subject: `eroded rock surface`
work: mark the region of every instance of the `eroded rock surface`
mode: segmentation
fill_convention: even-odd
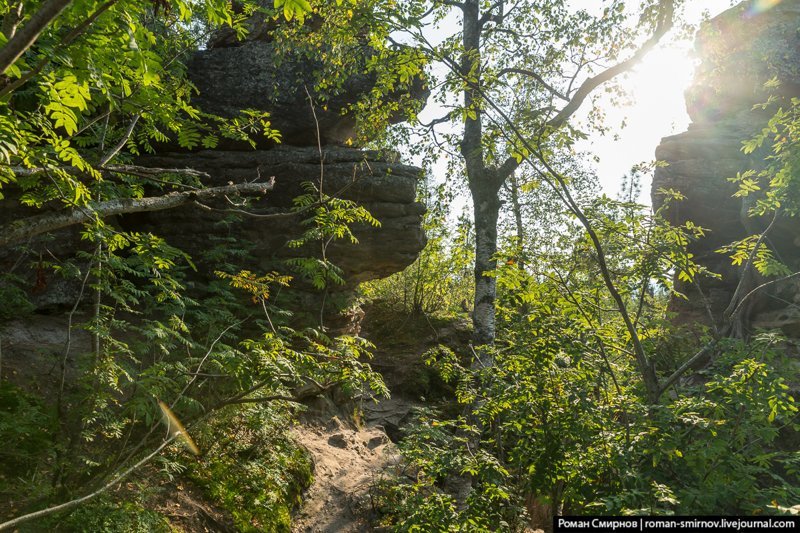
[[[709,311],[717,325],[723,325],[723,316],[740,278],[740,269],[732,266],[729,256],[716,252],[721,246],[762,231],[768,222],[747,216],[748,202],[733,196],[738,187],[728,180],[745,170],[763,168],[766,151],[745,155],[741,150],[742,142],[750,138],[765,125],[775,109],[754,110],[752,106],[766,101],[771,93],[763,84],[774,77],[780,81],[779,96],[800,96],[800,0],[784,0],[767,10],[763,2],[745,2],[723,13],[703,26],[697,36],[696,47],[702,61],[696,72],[694,83],[686,93],[687,108],[693,123],[686,132],[663,139],[656,152],[657,159],[666,162],[667,166],[656,169],[651,192],[654,208],[660,208],[664,201],[663,188],[681,192],[687,199],[670,205],[667,216],[674,225],[690,221],[710,230],[706,236],[689,246],[697,262],[722,275],[720,280],[704,278],[700,282],[703,295],[693,286],[677,281],[678,289],[690,296],[688,301],[676,299],[671,304],[681,322],[710,324]],[[782,284],[751,302],[749,321],[753,327],[771,325],[780,327],[787,332],[799,331],[800,323],[784,310],[795,306],[800,293],[793,285]],[[770,244],[782,260],[795,270],[800,269],[800,230],[794,220],[781,221],[770,234]]]
[[[426,242],[421,222],[426,207],[416,201],[416,187],[420,172],[417,168],[395,162],[391,157],[374,152],[337,147],[325,147],[321,157],[317,148],[281,147],[269,150],[231,151],[212,150],[188,153],[168,153],[146,158],[142,161],[150,166],[176,168],[191,167],[208,173],[211,177],[209,185],[223,185],[229,181],[239,182],[275,176],[274,189],[249,211],[266,215],[289,212],[293,199],[304,192],[303,183],[318,183],[321,175],[325,193],[353,200],[366,207],[381,223],[380,227],[362,226],[353,228],[359,242],[356,246],[346,241],[337,241],[330,249],[330,259],[343,270],[349,288],[362,281],[384,277],[401,270],[414,261]],[[221,211],[206,211],[192,205],[164,212],[142,214],[126,219],[125,224],[133,228],[157,232],[197,257],[210,245],[206,236],[215,234],[215,224],[230,214],[223,202],[216,205]],[[261,218],[244,216],[230,231],[239,239],[257,244],[247,262],[263,271],[275,268],[277,260],[316,252],[284,246],[289,239],[297,238],[305,227],[300,223],[312,214],[307,212],[294,217]]]

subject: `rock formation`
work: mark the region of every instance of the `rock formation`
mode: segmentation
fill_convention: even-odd
[[[355,138],[356,120],[348,108],[371,91],[376,82],[373,75],[358,73],[345,77],[340,86],[325,96],[314,93],[316,72],[322,65],[300,53],[280,52],[283,47],[273,41],[270,30],[275,23],[254,17],[249,22],[251,32],[246,40],[237,41],[230,30],[222,30],[212,37],[207,49],[198,51],[189,64],[188,74],[201,92],[193,103],[205,111],[225,117],[235,117],[243,108],[269,112],[271,127],[280,130],[281,144],[259,142],[258,149],[225,142],[222,149],[188,152],[176,150],[142,158],[138,163],[161,168],[191,168],[210,174],[207,185],[214,186],[274,177],[274,189],[253,209],[264,214],[288,213],[295,197],[304,193],[303,183],[321,184],[324,193],[356,201],[380,221],[380,228],[364,226],[354,228],[359,245],[336,241],[327,252],[332,262],[342,270],[346,285],[331,290],[351,289],[360,282],[385,277],[411,264],[427,242],[421,225],[425,207],[416,201],[416,186],[421,170],[399,163],[396,155],[345,147]],[[320,250],[286,248],[287,241],[298,237],[303,229],[303,216],[246,217],[232,230],[240,240],[256,244],[246,264],[259,273],[282,268],[275,260],[318,254]],[[154,231],[196,256],[208,245],[206,239],[196,237],[214,233],[214,225],[228,213],[223,212],[201,212],[190,206],[165,212],[136,215],[122,222],[127,227]],[[403,92],[392,94],[389,98],[423,103],[429,92],[418,78]],[[364,44],[354,51],[356,64],[365,64],[372,50]],[[398,114],[389,118],[396,122],[406,118]]]
[[[340,145],[351,136],[355,121],[347,107],[369,92],[376,81],[368,75],[355,75],[344,80],[333,96],[325,99],[325,108],[312,109],[309,98],[321,98],[312,91],[315,65],[300,57],[283,57],[279,65],[273,44],[262,24],[255,24],[253,37],[241,42],[233,41],[230,32],[219,32],[205,50],[198,51],[189,63],[188,75],[201,91],[192,103],[205,111],[230,118],[247,108],[269,112],[272,127],[280,130],[282,143],[264,142],[255,149],[244,143],[225,143],[219,149],[188,151],[164,144],[158,154],[141,157],[136,164],[147,167],[192,169],[209,174],[203,185],[213,187],[274,177],[274,189],[246,210],[273,217],[242,217],[242,221],[229,229],[230,235],[255,247],[242,266],[257,272],[287,269],[277,261],[293,257],[313,255],[319,250],[286,248],[287,241],[299,237],[304,229],[303,220],[314,213],[289,217],[294,198],[304,192],[304,182],[322,183],[324,193],[355,201],[365,207],[380,223],[380,227],[363,226],[353,227],[359,245],[335,241],[328,252],[332,262],[342,269],[346,285],[338,289],[351,289],[361,282],[387,276],[412,263],[426,243],[421,220],[426,208],[416,201],[416,186],[421,170],[398,162],[396,154],[360,150]],[[167,239],[168,243],[189,253],[199,265],[199,276],[212,277],[216,266],[203,263],[202,253],[209,249],[209,238],[219,231],[216,224],[230,214],[228,200],[210,205],[218,211],[191,204],[165,211],[118,216],[112,222],[130,231],[150,231]],[[56,237],[37,240],[48,259],[72,256],[80,241],[77,226],[59,231]],[[54,282],[31,296],[39,309],[72,306],[77,293]],[[38,213],[6,199],[0,217],[1,224]],[[396,98],[413,99],[420,105],[428,95],[420,79]],[[0,264],[11,265],[16,260],[11,251],[0,249]],[[24,274],[32,287],[37,284],[35,271],[31,270]],[[360,49],[368,55],[367,46]]]
[[[205,283],[220,266],[203,257],[215,238],[228,236],[253,247],[240,266],[261,274],[276,270],[291,274],[283,259],[319,254],[319,248],[289,248],[286,241],[298,238],[307,227],[302,223],[312,212],[290,217],[294,197],[304,192],[303,182],[322,183],[323,192],[359,202],[380,222],[380,227],[362,225],[352,228],[360,243],[337,241],[328,250],[328,258],[341,269],[346,285],[331,287],[339,294],[324,301],[345,306],[353,288],[360,282],[387,276],[401,270],[413,262],[426,243],[422,222],[425,206],[415,201],[420,169],[399,163],[396,155],[341,146],[356,122],[343,112],[375,83],[367,77],[348,78],[336,96],[326,102],[329,109],[312,114],[304,84],[309,83],[312,67],[301,62],[274,64],[269,40],[251,40],[235,46],[221,38],[219,47],[199,51],[189,65],[189,75],[203,91],[194,103],[206,111],[232,117],[240,108],[256,108],[270,112],[273,128],[281,128],[284,142],[259,145],[258,149],[230,143],[215,150],[185,151],[167,145],[157,154],[139,158],[137,165],[164,168],[194,169],[209,174],[203,185],[212,187],[274,177],[274,188],[263,198],[248,206],[246,211],[278,217],[241,217],[240,221],[222,231],[217,224],[235,208],[226,200],[210,203],[205,209],[194,204],[159,212],[131,214],[108,219],[109,224],[131,231],[150,231],[166,239],[169,244],[189,253],[198,269],[193,278]],[[80,226],[73,226],[30,241],[27,256],[9,247],[0,248],[0,267],[22,278],[37,313],[22,320],[5,320],[2,340],[3,372],[23,367],[32,383],[46,381],[55,354],[62,352],[68,327],[67,313],[83,293],[86,309],[79,309],[75,320],[86,320],[92,297],[82,292],[78,280],[67,281],[53,274],[42,262],[59,262],[75,255],[77,250],[90,251],[90,246],[80,239]],[[319,319],[320,297],[300,280],[292,282],[293,294],[282,304],[292,306],[297,320],[313,323]],[[7,190],[0,216],[0,225],[40,213],[15,202],[13,191]],[[325,324],[340,331],[358,330],[349,317],[337,317],[332,304]],[[90,351],[89,336],[80,332],[73,335],[72,342],[76,351]],[[427,94],[419,80],[411,96],[423,101]],[[318,134],[322,143],[335,143],[318,147]]]
[[[376,86],[376,74],[366,65],[377,52],[364,42],[349,43],[345,65],[328,77],[325,95],[314,91],[325,66],[320,58],[331,52],[322,45],[309,51],[296,46],[289,46],[274,35],[280,23],[257,14],[247,19],[248,35],[240,41],[233,29],[223,28],[213,34],[206,49],[196,52],[188,67],[188,75],[201,93],[193,100],[203,111],[225,117],[236,117],[244,108],[270,112],[271,126],[279,131],[284,144],[295,146],[317,146],[319,134],[322,144],[350,144],[357,141],[356,118],[349,109]],[[396,87],[387,98],[393,103],[423,103],[431,93],[422,78],[413,78],[407,87]],[[312,16],[304,25],[312,32],[318,31],[323,22]],[[401,122],[406,118],[402,112],[391,112],[389,122]],[[266,7],[271,8],[273,2],[265,0]]]
[[[721,279],[702,278],[699,287],[676,281],[677,288],[689,296],[688,301],[676,299],[671,304],[680,322],[710,324],[709,311],[716,325],[722,325],[724,311],[730,302],[740,277],[740,269],[732,266],[729,256],[716,252],[720,247],[763,230],[767,222],[749,217],[742,199],[733,197],[738,186],[728,180],[745,170],[763,168],[765,152],[746,155],[741,151],[742,143],[763,127],[775,109],[754,110],[752,106],[766,101],[771,93],[763,86],[766,81],[776,77],[780,82],[779,96],[800,96],[800,0],[784,0],[769,8],[765,2],[747,1],[725,12],[705,24],[698,33],[696,47],[701,60],[692,86],[686,93],[687,108],[693,123],[686,132],[663,139],[656,152],[656,158],[668,164],[656,170],[651,191],[654,208],[660,207],[665,199],[660,190],[675,189],[687,198],[670,206],[667,213],[669,221],[678,225],[689,220],[709,230],[707,236],[690,244],[689,249],[698,263],[721,275]],[[787,333],[800,336],[800,315],[797,304],[800,299],[800,286],[790,283],[774,286],[752,301],[748,319],[751,327],[781,327]],[[781,259],[795,271],[800,269],[800,230],[792,220],[785,220],[769,234],[770,244]]]
[[[343,270],[349,287],[364,281],[384,277],[401,270],[414,261],[426,242],[420,221],[426,207],[416,201],[416,187],[420,169],[395,162],[391,158],[376,152],[331,146],[323,148],[322,158],[317,148],[279,146],[269,150],[229,151],[215,150],[167,153],[147,157],[141,161],[152,167],[171,168],[192,168],[206,172],[211,176],[207,183],[212,186],[255,179],[259,175],[276,177],[273,191],[252,208],[251,212],[263,214],[287,213],[292,206],[293,199],[304,192],[303,182],[317,182],[323,174],[323,190],[328,194],[344,191],[338,196],[357,201],[382,223],[379,229],[365,226],[354,228],[359,245],[333,243],[330,259]],[[220,205],[221,212],[207,212],[190,205],[165,212],[149,213],[126,217],[123,224],[129,227],[158,233],[197,258],[208,245],[206,236],[214,234],[214,224],[229,214],[224,210],[231,206]],[[237,238],[256,244],[248,263],[264,272],[275,268],[275,261],[308,252],[284,247],[288,239],[299,237],[300,224],[306,216],[282,216],[273,219],[242,216],[244,220],[233,229]]]

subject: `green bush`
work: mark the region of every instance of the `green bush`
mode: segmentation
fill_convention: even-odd
[[[286,408],[270,405],[256,405],[245,408],[227,407],[221,421],[209,424],[200,430],[197,443],[206,451],[201,461],[190,463],[188,474],[196,482],[203,487],[208,496],[232,514],[237,529],[244,532],[290,532],[292,510],[301,502],[301,493],[313,480],[313,465],[307,453],[294,442],[288,434],[290,414]]]

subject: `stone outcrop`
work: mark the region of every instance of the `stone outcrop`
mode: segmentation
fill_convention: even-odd
[[[350,288],[360,282],[387,276],[404,268],[413,262],[426,243],[420,220],[426,208],[415,200],[419,169],[396,162],[391,157],[374,152],[338,147],[325,147],[321,160],[318,149],[280,146],[270,150],[232,151],[211,150],[187,153],[166,153],[144,158],[142,162],[152,167],[173,168],[189,167],[208,173],[211,177],[207,184],[211,186],[275,176],[274,188],[265,198],[249,207],[246,211],[267,217],[246,217],[229,230],[236,238],[256,245],[247,261],[251,268],[267,271],[277,268],[275,261],[315,252],[311,250],[298,250],[284,246],[289,239],[297,238],[302,230],[302,221],[312,215],[285,216],[292,208],[294,198],[303,193],[303,182],[318,183],[321,174],[325,193],[353,200],[364,206],[382,224],[377,228],[362,225],[353,229],[360,243],[354,246],[347,241],[335,241],[330,250],[330,258],[342,270]],[[214,234],[216,223],[229,214],[230,205],[215,204],[219,211],[206,211],[194,206],[186,206],[165,212],[145,213],[128,217],[121,223],[129,228],[156,232],[198,258],[209,245],[208,236]]]
[[[315,93],[316,75],[322,64],[298,52],[288,52],[271,38],[276,22],[256,15],[247,22],[251,32],[241,42],[226,28],[213,35],[206,49],[197,52],[189,63],[188,74],[201,92],[193,102],[205,111],[225,117],[235,117],[243,108],[269,112],[271,127],[280,131],[281,145],[260,142],[257,149],[225,144],[223,149],[187,153],[180,151],[163,153],[141,159],[143,165],[166,168],[192,168],[210,174],[209,186],[253,180],[257,177],[275,177],[275,188],[254,209],[268,215],[290,211],[294,198],[304,192],[303,183],[321,183],[324,193],[352,200],[366,207],[381,224],[379,228],[364,226],[354,228],[359,245],[334,241],[328,256],[342,271],[348,289],[363,281],[384,277],[399,271],[413,262],[426,243],[421,224],[425,208],[416,201],[416,185],[421,170],[399,163],[395,155],[342,147],[355,137],[356,120],[347,109],[374,88],[375,80],[371,74],[354,73],[341,80],[341,85],[324,96]],[[261,271],[274,268],[277,260],[316,253],[316,250],[286,248],[286,241],[297,238],[303,229],[301,217],[245,218],[234,230],[239,238],[256,244],[250,259],[251,267]],[[196,240],[197,235],[209,234],[225,213],[199,213],[192,206],[162,213],[128,217],[130,226],[157,231],[194,255],[208,243]],[[429,93],[422,79],[417,79],[403,92],[390,96],[423,104]],[[364,44],[353,51],[355,64],[365,64],[372,50]],[[406,117],[397,114],[392,120],[399,121]],[[313,32],[316,21],[307,21]]]
[[[209,174],[203,185],[212,187],[274,178],[273,190],[245,210],[267,216],[241,216],[241,221],[227,228],[228,235],[252,246],[252,251],[241,266],[257,272],[288,271],[282,260],[319,254],[319,247],[289,248],[286,241],[298,238],[308,227],[303,221],[314,213],[310,211],[292,217],[293,198],[305,192],[304,183],[311,182],[321,187],[325,194],[353,200],[362,205],[380,222],[380,227],[363,225],[352,228],[360,243],[333,241],[327,257],[342,270],[345,286],[333,286],[331,290],[348,291],[361,282],[387,276],[401,270],[413,262],[426,243],[421,220],[426,208],[415,200],[420,169],[399,163],[396,155],[341,146],[351,135],[356,120],[346,113],[348,106],[369,92],[376,82],[368,75],[350,75],[326,102],[326,109],[311,107],[308,96],[320,97],[312,92],[315,64],[302,57],[284,56],[280,59],[266,27],[255,24],[252,38],[239,42],[223,31],[212,40],[208,48],[197,52],[188,65],[188,75],[201,91],[192,103],[206,112],[232,118],[242,109],[257,109],[269,112],[272,127],[280,130],[282,143],[260,143],[255,150],[247,144],[222,143],[218,149],[187,151],[165,144],[156,155],[140,157],[136,162],[139,166],[196,170]],[[165,238],[168,243],[189,253],[197,265],[200,279],[212,279],[216,265],[202,259],[220,230],[217,223],[237,208],[226,199],[206,206],[190,205],[159,212],[130,214],[110,219],[111,223],[130,231],[150,231]],[[13,251],[0,249],[0,266],[16,265],[16,271],[33,290],[32,298],[38,310],[70,308],[76,299],[77,289],[49,278],[45,287],[38,281],[36,268],[26,268],[40,252],[45,261],[70,257],[81,244],[79,227],[71,227],[33,243],[33,255],[25,257],[26,267],[21,267]],[[40,212],[15,204],[13,197],[5,199],[0,224]],[[396,98],[415,99],[420,106],[429,92],[420,79]],[[309,289],[298,280],[299,289]]]
[[[419,169],[398,163],[396,155],[343,147],[355,137],[356,120],[347,109],[374,88],[375,80],[371,74],[354,73],[341,80],[341,85],[323,97],[324,105],[319,105],[320,95],[314,93],[317,72],[323,65],[299,52],[288,52],[270,36],[276,22],[254,16],[248,23],[251,31],[245,40],[238,41],[230,30],[223,29],[212,37],[207,49],[198,51],[190,62],[188,73],[200,92],[193,102],[205,111],[225,117],[234,117],[243,109],[255,109],[268,112],[272,127],[280,131],[281,145],[260,142],[256,151],[247,146],[224,145],[224,149],[190,152],[174,151],[143,158],[139,163],[160,168],[191,168],[209,173],[211,186],[250,181],[259,176],[276,178],[274,188],[255,210],[266,210],[265,214],[286,213],[292,207],[294,198],[304,192],[303,183],[321,183],[324,193],[353,200],[366,207],[381,224],[379,228],[363,226],[354,229],[359,245],[333,242],[329,257],[343,272],[348,289],[360,282],[387,276],[404,268],[416,258],[426,242],[421,225],[424,206],[416,202],[416,183],[420,176]],[[250,261],[256,270],[275,269],[275,261],[316,252],[286,248],[286,241],[299,237],[304,217],[245,218],[235,229],[237,237],[256,244]],[[196,235],[213,233],[213,226],[225,213],[198,214],[196,209],[188,207],[168,212],[130,217],[133,227],[156,231],[194,253],[201,251],[206,242],[197,242]],[[413,99],[421,106],[429,93],[422,80],[415,80],[405,93],[393,95],[397,99]],[[353,51],[355,64],[365,64],[372,50],[364,44]],[[397,115],[392,120],[399,121],[405,117]]]
[[[338,146],[353,127],[353,119],[340,113],[372,85],[367,77],[347,79],[341,92],[328,102],[328,111],[318,110],[316,123],[309,107],[303,84],[310,80],[311,66],[302,63],[274,65],[270,42],[257,40],[198,52],[190,66],[190,75],[203,92],[195,103],[209,111],[232,117],[241,108],[259,108],[270,112],[273,126],[283,130],[283,144],[260,144],[256,150],[246,145],[228,144],[223,149],[188,151],[163,146],[159,154],[139,158],[137,165],[161,168],[193,169],[209,174],[203,185],[212,187],[274,178],[273,190],[244,209],[263,216],[240,215],[240,221],[223,226],[217,223],[232,216],[237,197],[206,202],[206,208],[191,204],[164,211],[123,215],[107,219],[106,223],[121,229],[158,234],[171,245],[189,253],[198,270],[189,274],[189,290],[212,279],[221,265],[207,254],[221,238],[231,238],[249,253],[237,259],[237,266],[261,274],[276,270],[287,274],[295,274],[284,261],[294,257],[312,257],[320,253],[319,245],[297,249],[285,246],[288,240],[297,238],[309,227],[303,222],[314,213],[310,211],[292,217],[293,199],[304,191],[306,181],[321,185],[324,193],[359,202],[380,222],[380,227],[362,225],[351,228],[360,242],[334,241],[328,251],[328,258],[342,270],[345,286],[333,285],[324,297],[296,276],[289,291],[281,291],[278,304],[293,310],[295,323],[318,325],[323,301],[326,326],[335,331],[357,332],[363,312],[340,317],[338,310],[347,306],[356,284],[401,271],[415,260],[426,242],[421,220],[426,208],[415,200],[420,169],[400,163],[395,155]],[[29,388],[43,387],[43,396],[55,398],[58,384],[54,376],[59,364],[66,364],[71,383],[75,354],[92,352],[91,334],[70,326],[90,319],[94,291],[82,290],[80,279],[55,275],[46,263],[60,265],[80,251],[91,255],[94,245],[81,239],[81,226],[73,226],[30,240],[24,253],[13,247],[0,247],[0,269],[18,278],[36,312],[18,320],[3,316],[0,343],[3,377]],[[57,201],[38,210],[20,204],[18,191],[5,188],[0,220],[1,225],[64,207]],[[273,98],[261,87],[275,81],[279,89]],[[322,141],[334,144],[317,148],[317,127]],[[9,296],[0,284],[0,301]],[[69,360],[64,356],[67,344],[72,348]]]
[[[189,64],[188,74],[201,93],[192,101],[206,112],[225,117],[236,117],[244,108],[270,112],[271,127],[279,130],[283,144],[298,146],[317,146],[319,136],[322,144],[350,144],[357,141],[356,119],[349,109],[376,86],[376,75],[365,66],[375,51],[366,44],[352,44],[348,54],[348,67],[334,75],[325,94],[315,92],[319,75],[325,68],[320,58],[326,50],[314,49],[313,53],[289,47],[272,39],[277,23],[256,14],[247,21],[249,32],[245,39],[239,41],[233,29],[223,28],[212,35],[207,48],[196,53]],[[431,93],[422,78],[414,78],[404,88],[402,83],[385,99],[412,105],[422,105]],[[388,118],[391,123],[401,122],[407,117],[396,111]],[[313,30],[321,22],[312,18],[305,23]]]
[[[730,302],[741,275],[740,269],[733,267],[729,256],[716,252],[720,247],[763,230],[767,221],[747,217],[748,201],[733,197],[738,185],[728,181],[742,171],[763,168],[765,151],[748,155],[741,151],[742,143],[763,127],[775,109],[754,110],[752,106],[766,101],[770,93],[763,85],[766,81],[776,77],[780,82],[779,96],[800,96],[800,0],[785,0],[766,10],[764,2],[745,2],[721,14],[704,25],[697,36],[696,47],[702,61],[697,70],[694,83],[686,93],[687,108],[693,123],[686,132],[663,139],[656,152],[656,158],[668,164],[656,170],[652,187],[652,201],[656,209],[665,201],[660,189],[675,189],[687,198],[670,206],[666,215],[673,224],[680,224],[689,220],[709,230],[707,236],[691,243],[689,249],[696,261],[722,276],[720,280],[707,278],[700,280],[701,293],[693,286],[676,281],[677,288],[689,296],[689,301],[674,299],[672,307],[681,322],[710,323],[709,310],[717,326],[723,324],[723,312]],[[800,288],[790,282],[776,285],[752,301],[748,319],[752,327],[766,326],[779,327],[794,335],[800,335],[800,313],[796,312]],[[800,230],[795,220],[785,220],[770,232],[770,244],[782,260],[795,270],[800,270]]]
[[[313,111],[305,89],[314,89],[314,64],[300,58],[275,66],[271,60],[278,54],[273,43],[264,41],[248,41],[241,46],[214,48],[198,52],[191,61],[189,75],[201,93],[193,102],[205,111],[225,117],[235,117],[240,110],[249,108],[270,112],[271,127],[279,131],[284,144],[307,146],[317,145],[316,123],[319,125],[322,144],[343,144],[355,137],[355,119],[350,114],[343,114],[347,106],[354,103],[353,96],[363,94],[375,83],[367,74],[347,78],[339,93],[330,97],[324,108],[316,105]]]

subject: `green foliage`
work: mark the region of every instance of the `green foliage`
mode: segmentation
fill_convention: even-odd
[[[765,336],[748,345],[732,342],[727,345],[701,384],[687,390],[685,394],[659,407],[653,418],[652,427],[641,430],[638,436],[640,457],[633,462],[639,468],[627,472],[626,492],[606,500],[608,508],[621,512],[666,512],[678,514],[748,514],[773,513],[776,503],[796,500],[798,491],[797,470],[791,466],[796,460],[796,452],[775,445],[779,435],[798,432],[797,405],[789,390],[786,358],[781,352],[781,340],[773,336]],[[657,502],[657,491],[671,494],[670,499]]]
[[[34,309],[33,305],[30,302],[26,293],[23,287],[23,280],[18,276],[7,273],[0,275],[0,301],[5,302],[0,310],[0,320],[5,320],[23,317]]]
[[[432,411],[422,413],[408,429],[401,448],[415,479],[384,483],[377,496],[382,523],[399,531],[497,531],[517,531],[548,524],[550,514],[735,514],[776,513],[796,500],[799,486],[796,450],[784,446],[798,435],[797,405],[789,387],[792,366],[786,361],[784,341],[771,335],[748,343],[731,341],[720,346],[713,365],[681,384],[657,405],[650,405],[630,349],[629,336],[597,273],[597,264],[583,232],[563,224],[558,232],[572,244],[553,247],[528,259],[523,270],[515,261],[520,251],[512,246],[509,260],[501,256],[498,272],[498,338],[491,368],[482,368],[445,347],[430,352],[428,360],[455,389],[455,399],[471,413],[465,418]],[[638,332],[661,378],[670,375],[688,356],[673,353],[678,330],[663,319],[673,273],[702,273],[684,247],[704,231],[691,224],[673,229],[657,217],[646,216],[636,204],[599,198],[586,210],[604,243],[613,280],[635,317]],[[468,477],[473,486],[466,507],[457,504],[452,480]]]
[[[738,185],[738,189],[734,196],[742,199],[742,214],[752,220],[744,222],[749,229],[759,227],[758,219],[771,218],[774,222],[762,228],[760,233],[746,237],[721,248],[717,252],[728,254],[734,265],[751,266],[760,274],[766,277],[790,276],[794,271],[794,266],[779,259],[780,255],[768,235],[777,219],[796,218],[800,212],[800,185],[797,180],[800,173],[800,99],[794,98],[789,100],[772,95],[767,102],[754,107],[764,109],[777,109],[762,130],[750,139],[743,142],[742,151],[750,156],[760,156],[764,161],[755,168],[742,172],[728,180]],[[764,87],[773,91],[779,87],[777,80],[770,80]]]
[[[0,436],[7,445],[0,449],[0,492],[8,501],[19,496],[11,488],[6,480],[10,478],[16,478],[28,481],[41,457],[51,458],[52,452],[50,437],[56,423],[53,413],[45,406],[41,399],[9,383],[1,383],[0,388]]]
[[[301,492],[312,482],[313,463],[307,453],[288,436],[292,413],[285,407],[266,404],[242,408],[227,407],[215,421],[197,430],[198,444],[206,450],[201,461],[189,463],[188,475],[201,486],[213,500],[218,502],[233,515],[237,529],[244,532],[259,531],[290,532],[292,510],[300,503]]]
[[[384,279],[362,284],[361,289],[366,298],[380,301],[391,309],[408,314],[449,315],[466,311],[472,298],[473,283],[474,239],[471,222],[465,215],[460,218],[455,228],[451,228],[447,218],[453,200],[441,185],[433,191],[424,191],[421,200],[429,207],[422,225],[428,240],[426,246],[415,261],[403,271]]]
[[[154,511],[146,509],[139,503],[127,501],[114,501],[108,497],[100,497],[68,514],[59,516],[44,522],[50,527],[57,528],[61,531],[87,533],[99,532],[110,533],[170,533],[174,530],[164,516]],[[41,531],[42,523],[38,526],[24,527],[20,531]]]
[[[307,0],[274,0],[274,6],[277,10],[282,8],[284,17],[289,21],[296,17],[301,23],[303,22],[305,15],[311,11],[311,6]]]
[[[102,196],[98,188],[104,180],[94,167],[117,154],[109,149],[119,142],[125,150],[117,159],[126,160],[125,152],[136,155],[172,138],[185,148],[216,145],[220,137],[249,141],[252,135],[276,136],[263,112],[244,110],[241,117],[225,120],[204,114],[189,103],[194,87],[186,78],[184,65],[177,59],[197,48],[209,30],[224,25],[241,25],[234,18],[230,6],[216,0],[198,3],[174,2],[161,14],[152,2],[134,0],[106,5],[99,2],[71,4],[43,33],[10,71],[11,75],[0,87],[0,111],[4,124],[0,138],[0,172],[5,182],[20,181],[14,168],[47,168],[49,175],[38,174],[21,184],[31,202],[59,199],[67,205],[83,205]],[[24,3],[24,13],[36,12],[36,3]]]
[[[156,234],[124,231],[97,216],[80,233],[84,242],[74,258],[39,261],[38,268],[49,275],[51,270],[80,289],[69,327],[87,333],[54,355],[55,392],[45,399],[2,386],[0,434],[16,455],[5,461],[0,493],[17,495],[11,514],[59,503],[119,471],[159,443],[161,414],[157,401],[165,402],[207,451],[224,440],[229,450],[216,449],[193,473],[221,503],[230,507],[240,525],[269,531],[288,528],[289,512],[310,475],[310,463],[286,435],[293,412],[286,405],[295,393],[309,396],[335,386],[353,394],[386,394],[384,383],[366,362],[373,347],[363,339],[345,336],[333,338],[318,330],[298,331],[285,326],[291,313],[275,306],[273,290],[288,286],[291,276],[275,272],[260,273],[246,267],[248,243],[208,236],[213,245],[202,259],[218,276],[200,284],[193,259]],[[134,199],[204,186],[194,173],[151,175],[118,168],[166,142],[188,149],[215,148],[223,138],[255,145],[258,137],[280,142],[266,112],[246,109],[229,119],[209,115],[190,103],[196,90],[186,76],[185,58],[202,46],[212,32],[227,26],[243,38],[261,15],[274,32],[277,64],[288,46],[319,63],[319,104],[340,91],[342,81],[358,69],[370,68],[381,81],[366,103],[353,103],[362,114],[381,107],[389,91],[408,88],[420,71],[409,64],[396,76],[382,63],[363,64],[365,39],[376,55],[409,58],[386,49],[386,25],[372,15],[384,2],[276,0],[271,7],[252,2],[126,0],[122,2],[71,2],[0,79],[0,188],[13,190],[20,203],[33,209],[80,209],[90,214],[100,201]],[[308,213],[304,234],[289,245],[312,252],[293,265],[317,289],[343,283],[340,270],[326,257],[326,248],[337,239],[357,243],[351,225],[380,225],[362,206],[321,192],[321,184],[296,200],[295,213]],[[93,530],[162,530],[163,520],[132,502],[111,513],[106,499],[73,512],[64,522]],[[18,277],[6,273],[0,280],[1,318],[19,317],[31,309]],[[23,1],[23,26],[41,4]],[[396,105],[369,126],[381,127],[401,108]],[[312,31],[300,24],[307,15],[325,21]],[[0,17],[9,22],[14,6],[0,0]],[[224,408],[229,402],[255,405],[248,408]],[[0,48],[14,37],[0,34]],[[242,456],[253,453],[252,462],[242,463]],[[211,416],[222,407],[226,416]]]
[[[312,216],[304,219],[302,223],[306,228],[303,234],[287,243],[290,248],[312,248],[317,245],[320,257],[303,257],[290,259],[285,261],[317,290],[323,290],[332,285],[342,285],[346,282],[342,277],[342,270],[329,260],[328,247],[337,240],[346,240],[353,244],[357,244],[358,240],[351,229],[353,225],[364,224],[379,228],[380,223],[362,206],[353,201],[325,194],[318,185],[311,182],[302,184],[307,192],[293,199],[295,213],[311,212]]]
[[[766,155],[764,168],[742,173],[732,180],[740,185],[736,196],[745,197],[762,190],[763,194],[758,197],[749,211],[749,215],[760,216],[780,210],[789,216],[797,216],[800,207],[797,182],[800,147],[800,99],[793,98],[789,101],[784,101],[761,131],[752,138],[744,142],[742,151],[747,154],[770,151]],[[774,98],[762,107],[776,103]]]

